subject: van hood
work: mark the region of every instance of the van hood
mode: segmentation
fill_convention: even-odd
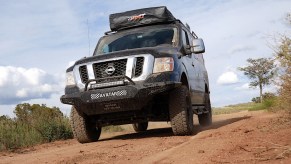
[[[68,72],[72,71],[75,65],[83,64],[85,63],[97,61],[101,60],[112,59],[120,57],[143,54],[150,54],[154,56],[155,58],[160,57],[171,57],[174,55],[181,56],[182,54],[178,48],[177,47],[163,46],[158,46],[156,47],[150,47],[135,49],[129,50],[125,50],[113,52],[110,53],[97,55],[89,57],[85,57],[75,62],[75,64],[67,69],[67,73]]]
[[[150,54],[154,56],[155,57],[169,57],[174,55],[178,55],[182,54],[178,51],[178,48],[172,47],[168,47],[164,46],[166,47],[151,47],[143,48],[128,50],[119,51],[113,52],[106,54],[99,55],[88,57],[86,57],[77,61],[75,64],[76,65],[85,63],[89,62],[93,62],[95,61],[121,57],[134,55],[145,54]]]

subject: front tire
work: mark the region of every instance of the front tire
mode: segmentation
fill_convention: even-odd
[[[202,126],[208,126],[212,124],[212,112],[210,99],[209,94],[205,94],[205,108],[208,112],[209,113],[205,113],[198,115],[199,124]]]
[[[190,93],[187,87],[186,86],[182,86],[175,89],[170,93],[169,110],[170,117],[172,129],[174,135],[191,135],[194,133],[193,114],[191,100]]]
[[[136,123],[132,124],[133,128],[136,132],[142,132],[147,130],[148,126],[148,122],[143,122],[141,123]]]
[[[101,127],[99,127],[97,128],[95,123],[90,122],[90,120],[84,114],[80,114],[74,106],[73,106],[71,110],[71,120],[70,118],[71,126],[73,131],[74,137],[75,138],[81,143],[85,143],[94,142],[98,140],[100,136],[101,132]]]

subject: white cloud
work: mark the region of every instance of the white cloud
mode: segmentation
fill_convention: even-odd
[[[33,99],[42,98],[49,98],[51,95],[60,91],[60,83],[56,76],[51,75],[40,69],[36,68],[30,68],[28,69],[20,67],[6,66],[0,66],[0,87],[1,91],[0,96],[0,105],[7,104],[16,104],[25,101]]]
[[[7,81],[8,77],[8,73],[4,68],[0,67],[0,87],[4,86],[4,85]]]
[[[27,97],[27,89],[24,88],[19,90],[16,92],[16,97],[21,98]]]
[[[219,76],[219,77],[217,81],[218,84],[223,85],[234,84],[238,82],[239,81],[238,78],[237,74],[231,71],[227,71],[229,72],[226,72]]]

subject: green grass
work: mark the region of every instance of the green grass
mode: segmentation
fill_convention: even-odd
[[[262,103],[253,103],[255,102],[243,103],[234,105],[230,105],[223,107],[213,108],[213,113],[214,115],[223,114],[228,114],[235,113],[243,111],[252,111],[263,110],[267,110],[271,108],[275,105],[276,101],[276,99],[272,98],[274,99],[267,99]]]
[[[255,103],[257,104],[250,109],[249,110],[249,111],[264,110],[268,110],[275,106],[277,101],[276,98],[273,98],[269,99],[264,100],[264,102],[262,103]]]

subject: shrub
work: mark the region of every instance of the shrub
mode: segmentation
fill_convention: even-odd
[[[14,120],[10,119],[11,120],[0,120],[0,150],[16,149],[17,148],[24,147],[32,145],[34,145],[41,142],[42,140],[41,135],[36,131],[25,124],[23,124]]]
[[[9,150],[29,146],[41,143],[54,141],[56,140],[73,138],[72,131],[69,124],[69,119],[61,113],[60,109],[55,107],[51,108],[47,107],[44,105],[32,104],[34,105],[26,104],[20,104],[16,106],[14,113],[16,114],[16,118],[12,119],[6,116],[0,116],[0,150]]]
[[[269,99],[275,98],[277,96],[275,94],[270,92],[267,92],[263,94],[263,101]],[[260,103],[260,97],[254,97],[253,99],[252,97],[252,102],[259,103]]]
[[[249,111],[265,110],[272,110],[272,106],[273,108],[277,103],[277,97],[274,97],[270,98],[265,98],[262,103],[257,103],[250,108]]]
[[[291,118],[291,40],[290,35],[285,34],[287,35],[281,35],[279,41],[279,45],[274,47],[275,55],[276,58],[279,64],[279,69],[283,71],[281,72],[280,76],[281,82],[280,84],[278,106],[279,109],[283,109],[289,113],[290,120]],[[286,16],[287,23],[288,23],[290,28],[291,22],[291,13],[289,12]]]
[[[45,142],[49,142],[62,139],[67,139],[72,138],[72,132],[69,125],[68,120],[67,118],[64,118],[64,120],[60,120],[58,121],[54,120],[50,122],[45,122],[42,126],[41,124],[40,128],[42,134],[42,137]]]

